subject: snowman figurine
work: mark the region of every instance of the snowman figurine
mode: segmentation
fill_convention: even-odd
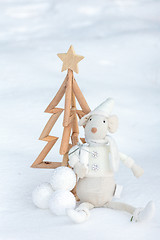
[[[142,168],[135,164],[133,159],[124,154],[119,152],[116,144],[113,138],[107,133],[115,133],[118,127],[118,119],[116,115],[111,115],[114,103],[113,99],[109,98],[101,104],[97,108],[81,118],[79,122],[79,126],[84,126],[85,136],[86,143],[77,145],[72,147],[69,152],[69,163],[78,177],[78,179],[76,191],[81,203],[76,209],[68,209],[67,214],[72,221],[76,223],[80,223],[86,221],[90,215],[90,210],[96,207],[103,207],[125,211],[131,214],[131,220],[140,221],[151,219],[153,217],[155,208],[154,204],[151,200],[144,208],[136,208],[130,205],[121,202],[111,201],[115,195],[119,195],[121,188],[114,182],[114,173],[118,170],[120,159],[129,169],[130,167],[135,177],[140,177],[144,172]]]

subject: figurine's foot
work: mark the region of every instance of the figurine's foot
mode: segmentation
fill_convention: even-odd
[[[152,219],[155,213],[155,205],[153,201],[150,201],[146,206],[145,208],[137,208],[134,213],[133,216],[134,220],[137,221],[141,222],[143,221],[147,221]]]
[[[87,220],[88,220],[90,213],[89,215],[89,211],[87,208],[83,210],[79,210],[79,211],[77,210],[69,209],[66,211],[69,218],[75,223],[81,223],[86,221]]]

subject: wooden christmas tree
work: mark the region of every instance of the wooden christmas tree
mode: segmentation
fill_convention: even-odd
[[[67,74],[64,81],[61,86],[57,93],[44,112],[52,114],[50,118],[42,132],[39,139],[47,142],[46,146],[43,149],[31,167],[36,168],[55,168],[61,166],[68,166],[68,152],[71,147],[77,144],[79,140],[78,135],[79,137],[79,131],[77,115],[80,118],[91,111],[73,75],[73,71],[78,73],[78,63],[85,57],[76,55],[72,45],[66,53],[61,53],[56,55],[61,59],[63,63],[62,70],[63,71],[67,70]],[[54,145],[58,139],[58,137],[52,136],[49,135],[54,125],[59,117],[64,110],[63,127],[64,127],[63,132],[59,154],[63,155],[63,162],[48,162],[44,161],[45,158]],[[64,95],[65,93],[65,104],[64,109],[56,107]],[[76,105],[76,99],[77,99],[82,109],[83,110],[77,110]],[[81,138],[81,141],[84,142],[84,138]],[[71,144],[69,143],[71,137]]]

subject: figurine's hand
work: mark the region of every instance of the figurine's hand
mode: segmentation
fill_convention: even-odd
[[[69,157],[69,164],[72,168],[77,164],[75,163],[79,162],[79,157],[75,154],[76,155],[71,155],[73,156]]]
[[[69,160],[69,164],[72,168],[77,164],[75,163],[79,162],[79,152],[78,147],[76,144],[75,146],[71,148],[68,154]]]
[[[87,172],[87,168],[84,166],[85,165],[79,162],[77,162],[74,167],[74,171],[77,175],[79,178],[84,178]]]
[[[131,168],[134,175],[134,176],[138,178],[142,176],[144,172],[144,170],[139,166],[135,164],[133,164]]]

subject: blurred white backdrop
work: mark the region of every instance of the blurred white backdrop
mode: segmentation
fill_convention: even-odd
[[[117,239],[121,238],[140,239],[152,239],[157,237],[159,230],[159,203],[160,165],[159,161],[160,151],[160,46],[160,0],[88,0],[84,1],[32,0],[0,0],[0,7],[0,131],[1,135],[0,142],[1,163],[0,176],[0,239],[45,239],[43,237],[59,239],[98,239]],[[43,112],[56,93],[66,75],[66,72],[61,73],[62,62],[58,58],[56,54],[60,52],[66,52],[72,43],[77,53],[86,57],[79,64],[79,74],[74,75],[91,109],[95,107],[108,97],[113,97],[115,101],[115,112],[119,117],[120,125],[115,137],[120,150],[132,156],[138,164],[144,168],[145,172],[144,176],[138,180],[134,178],[129,170],[122,166],[116,176],[117,182],[124,185],[124,191],[122,195],[122,200],[137,206],[143,206],[151,199],[155,201],[157,209],[157,215],[151,223],[145,224],[131,224],[125,214],[104,209],[93,209],[90,221],[82,225],[75,226],[65,217],[58,218],[45,211],[36,209],[31,202],[31,193],[35,186],[41,182],[48,181],[51,170],[29,169],[31,165],[43,147],[45,143],[37,140],[50,115]],[[58,142],[48,156],[46,160],[61,161]],[[62,116],[52,131],[55,136],[59,136],[61,141],[62,129]],[[83,135],[83,128],[80,133]],[[63,102],[59,105],[63,107]]]

